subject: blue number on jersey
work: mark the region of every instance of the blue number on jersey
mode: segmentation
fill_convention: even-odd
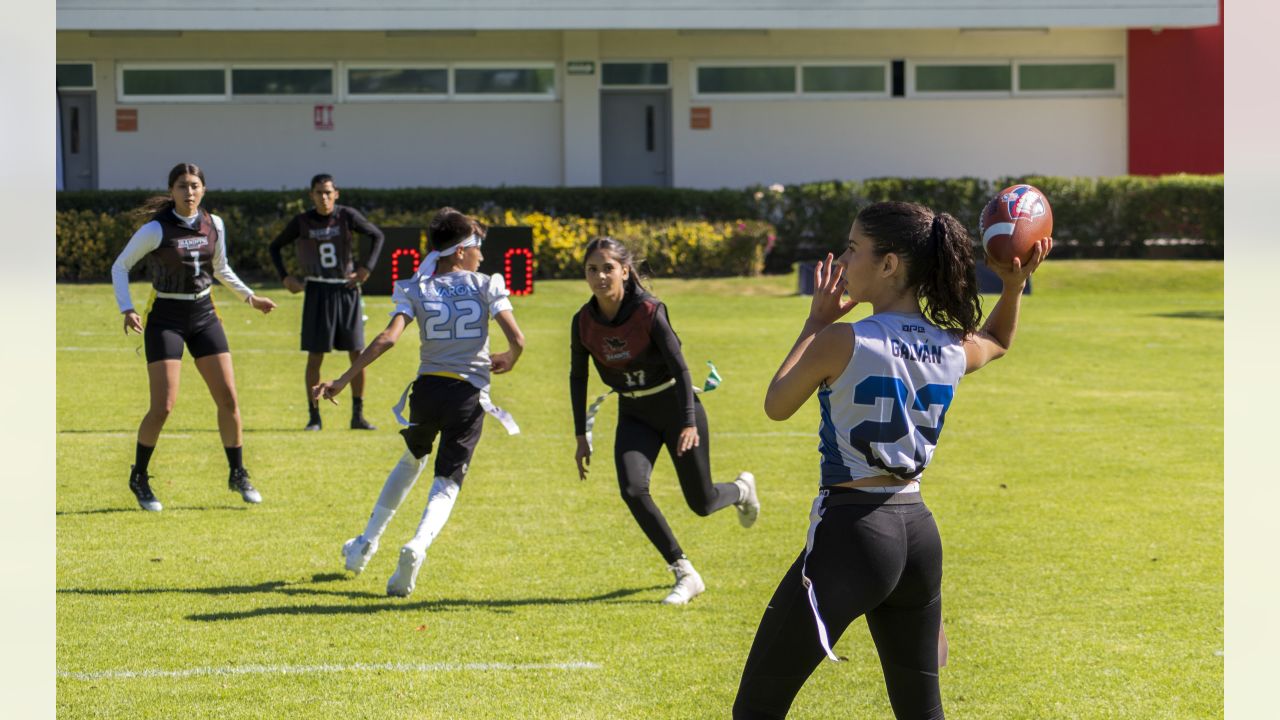
[[[905,410],[909,391],[902,379],[885,376],[870,376],[861,381],[855,388],[853,400],[855,404],[874,405],[879,398],[890,399],[890,418],[886,421],[863,421],[849,431],[849,440],[852,446],[864,455],[869,465],[883,469],[899,477],[914,478],[922,472],[925,459],[920,443],[911,443],[915,448],[913,455],[914,462],[911,467],[890,467],[873,452],[872,443],[895,443],[914,431],[929,445],[935,445],[940,434],[947,410],[954,396],[954,387],[943,384],[928,384],[919,389],[911,404],[911,410],[926,412],[931,405],[942,406],[935,426],[908,424]]]

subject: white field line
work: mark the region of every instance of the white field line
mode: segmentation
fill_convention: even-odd
[[[73,672],[58,670],[57,677],[79,680],[152,678],[183,678],[201,676],[269,675],[293,675],[360,671],[425,672],[563,670],[591,670],[600,669],[601,665],[589,662],[557,663],[364,663],[309,665],[253,665],[191,668],[183,670],[115,670],[88,672]]]

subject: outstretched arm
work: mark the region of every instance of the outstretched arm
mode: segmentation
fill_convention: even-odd
[[[843,298],[843,266],[834,264],[832,255],[828,254],[824,262],[819,262],[814,272],[814,292],[809,315],[798,338],[771,381],[766,394],[764,406],[767,416],[774,420],[787,420],[801,407],[821,384],[837,377],[848,363],[853,350],[853,332],[833,324],[851,310],[857,303]]]
[[[1016,256],[1009,264],[1000,264],[988,255],[987,264],[1001,279],[1003,285],[1000,297],[980,330],[965,339],[964,347],[966,355],[966,374],[971,373],[1004,355],[1011,346],[1017,329],[1022,291],[1028,278],[1036,270],[1052,248],[1052,238],[1044,238],[1036,242],[1030,262],[1024,267]]]
[[[349,369],[334,381],[321,383],[312,389],[312,396],[314,400],[327,399],[336,404],[335,398],[355,376],[388,350],[392,348],[407,326],[410,319],[407,315],[396,313],[388,325],[365,349],[352,363]]]

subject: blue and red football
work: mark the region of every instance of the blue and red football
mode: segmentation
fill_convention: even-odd
[[[1013,257],[1018,257],[1024,265],[1030,260],[1035,241],[1052,236],[1053,220],[1051,207],[1043,192],[1031,185],[1019,184],[1004,189],[991,199],[982,211],[979,221],[979,227],[984,248],[989,257],[1000,263],[1010,263]]]

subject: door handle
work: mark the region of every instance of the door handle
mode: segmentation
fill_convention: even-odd
[[[646,151],[653,152],[655,148],[654,108],[652,105],[646,105]]]

